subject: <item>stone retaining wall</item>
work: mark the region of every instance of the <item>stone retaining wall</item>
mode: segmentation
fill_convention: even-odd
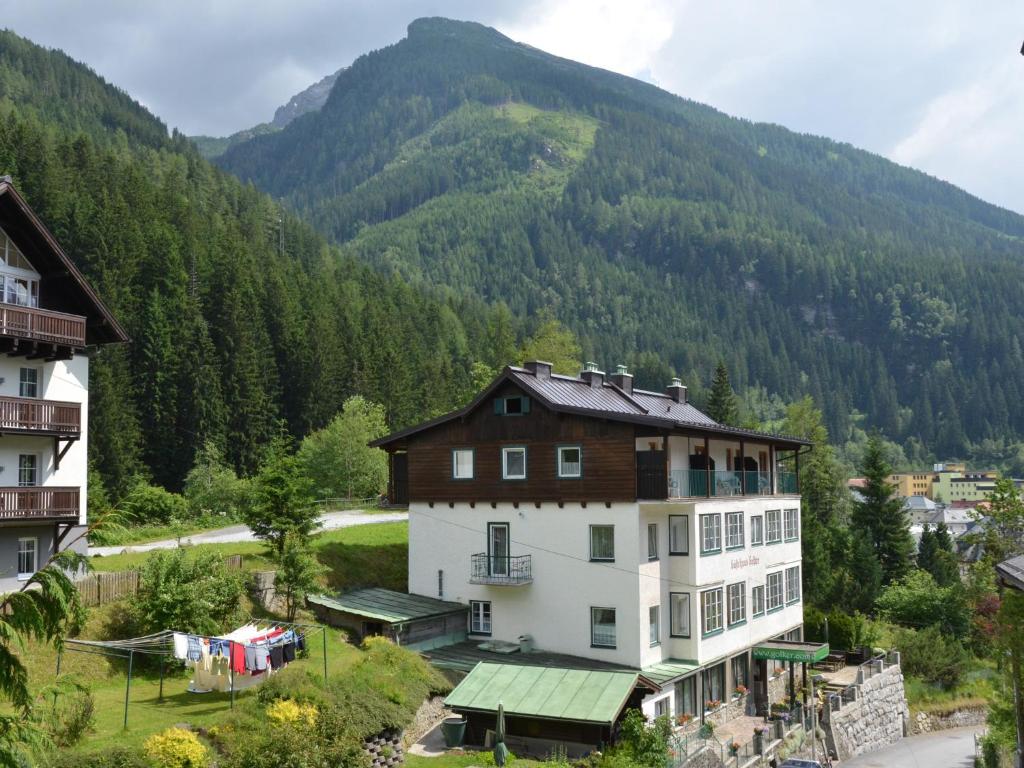
[[[987,717],[987,707],[981,706],[966,707],[948,712],[934,713],[918,712],[910,719],[911,733],[918,734],[945,729],[969,726],[984,725]]]
[[[840,710],[829,712],[827,730],[840,760],[873,751],[897,742],[902,739],[909,726],[909,711],[907,706],[901,669],[898,665],[891,665],[864,681],[857,686],[857,696],[854,701],[843,704]]]

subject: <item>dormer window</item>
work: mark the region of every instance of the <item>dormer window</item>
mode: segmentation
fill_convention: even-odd
[[[39,307],[39,275],[10,238],[0,229],[0,302],[29,307]]]
[[[530,413],[530,399],[526,396],[508,396],[494,399],[494,413],[498,415],[522,415]]]

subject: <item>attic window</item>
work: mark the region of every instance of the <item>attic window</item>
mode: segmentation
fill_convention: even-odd
[[[525,396],[511,396],[509,397],[499,397],[494,400],[494,413],[500,415],[524,415],[530,413],[530,399]]]
[[[16,269],[31,272],[35,272],[34,268],[28,261],[10,238],[0,229],[0,260],[4,266],[10,267]]]

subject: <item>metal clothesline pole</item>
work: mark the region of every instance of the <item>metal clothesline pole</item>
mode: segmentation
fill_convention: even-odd
[[[126,686],[124,709],[123,729],[127,729],[129,698],[132,677],[133,665],[134,651],[130,651],[129,654],[128,672]]]

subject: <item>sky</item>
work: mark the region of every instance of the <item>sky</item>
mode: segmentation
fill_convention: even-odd
[[[266,120],[295,93],[367,52],[401,40],[411,19],[436,15],[484,22],[513,38],[553,53],[649,81],[671,92],[711,105],[729,114],[848,142],[947,180],[990,202],[1024,213],[1024,58],[1019,54],[1024,33],[1024,4],[1016,0],[886,0],[621,0],[189,0],[0,0],[0,23],[38,43],[62,49],[135,97],[171,126],[190,134],[226,135]]]

